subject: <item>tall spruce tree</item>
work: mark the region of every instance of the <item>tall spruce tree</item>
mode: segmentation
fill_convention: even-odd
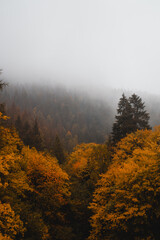
[[[7,85],[4,81],[3,83],[3,80],[0,80],[0,90],[4,90],[2,89]],[[0,69],[0,76],[2,73],[2,69]]]
[[[23,126],[22,131],[22,139],[25,145],[32,147],[30,144],[32,143],[32,139],[31,128],[29,123],[26,119],[26,121]]]
[[[56,135],[54,143],[54,154],[57,159],[59,163],[59,164],[63,164],[65,160],[65,157],[63,148],[60,140],[58,135]]]
[[[112,139],[113,143],[116,143],[126,136],[126,135],[139,129],[139,130],[146,129],[152,129],[149,125],[149,115],[144,108],[145,108],[145,106],[140,97],[135,94],[128,98],[123,94],[119,101],[118,105],[117,114],[115,117],[116,120],[112,128]]]
[[[149,124],[149,120],[150,118],[149,113],[147,113],[145,109],[145,105],[141,98],[135,94],[133,94],[129,99],[129,101],[131,105],[132,109],[132,113],[133,131],[136,131],[138,128],[139,130],[146,129],[151,129],[150,125]]]
[[[119,141],[121,138],[125,137],[127,133],[131,133],[132,131],[132,108],[130,103],[124,94],[123,94],[119,101],[118,106],[117,113],[118,113],[115,117],[116,120],[114,124],[113,123],[112,134],[112,139],[114,143]]]
[[[4,103],[0,103],[0,112],[4,114],[5,114],[5,107]],[[2,81],[4,80],[0,80],[0,91],[2,91],[5,86],[6,86],[8,85],[4,82]],[[2,69],[0,69],[0,76],[2,73]]]
[[[38,150],[43,150],[43,141],[40,133],[38,124],[37,119],[35,119],[33,127],[31,131],[31,139],[32,139],[30,144],[28,144],[32,147],[34,147]]]
[[[16,120],[15,123],[16,130],[17,130],[21,139],[22,139],[22,130],[23,126],[22,128],[22,123],[20,115],[18,115]]]

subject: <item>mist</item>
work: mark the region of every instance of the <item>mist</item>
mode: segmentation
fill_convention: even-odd
[[[160,9],[160,2],[155,0],[142,0],[132,1],[124,0],[120,1],[116,0],[112,1],[100,0],[83,0],[79,1],[71,0],[66,1],[64,0],[55,1],[51,0],[22,0],[0,0],[0,27],[1,31],[0,44],[0,67],[4,72],[2,77],[8,81],[47,83],[49,84],[54,83],[71,87],[85,89],[105,89],[110,88],[137,91],[141,91],[158,94],[160,85],[160,71],[159,67],[160,63],[160,35],[159,31],[160,17],[159,13]]]

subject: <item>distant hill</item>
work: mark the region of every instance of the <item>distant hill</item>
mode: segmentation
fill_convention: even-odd
[[[10,124],[14,125],[19,115],[24,126],[26,121],[31,125],[33,125],[34,120],[37,119],[40,131],[45,143],[45,147],[51,149],[56,135],[58,134],[65,148],[71,151],[76,144],[83,142],[88,142],[103,143],[107,138],[110,132],[114,117],[112,107],[104,101],[92,97],[86,94],[79,93],[60,87],[44,87],[35,85],[33,86],[29,85],[27,86],[10,84],[1,94],[1,101],[6,103],[6,113],[11,117]]]

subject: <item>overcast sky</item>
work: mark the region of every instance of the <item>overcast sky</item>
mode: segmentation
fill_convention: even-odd
[[[0,0],[0,68],[3,68],[5,78],[22,79],[29,78],[41,81],[46,80],[77,84],[91,84],[97,86],[112,86],[113,88],[134,89],[151,92],[159,93],[160,85],[160,0]]]

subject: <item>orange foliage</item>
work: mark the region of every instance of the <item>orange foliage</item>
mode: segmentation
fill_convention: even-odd
[[[36,149],[29,149],[26,147],[24,147],[22,153],[26,162],[27,167],[26,171],[27,171],[28,178],[29,178],[37,193],[45,195],[46,194],[48,195],[44,196],[50,199],[54,199],[54,202],[58,204],[64,204],[65,202],[65,198],[69,196],[70,195],[69,190],[69,179],[67,173],[61,169],[58,163],[56,158],[52,157],[48,154],[45,154],[41,152],[37,152]]]
[[[61,209],[65,205],[68,203],[68,197],[70,196],[69,185],[69,179],[67,173],[60,168],[56,158],[51,157],[49,154],[38,152],[34,149],[30,149],[24,146],[18,135],[14,129],[10,129],[0,126],[0,199],[2,203],[0,201],[0,239],[7,240],[17,239],[17,234],[22,240],[24,231],[26,230],[26,235],[34,235],[33,238],[46,240],[50,237],[49,229],[54,230],[52,234],[54,235],[58,228],[63,226],[65,221],[65,215]],[[22,218],[23,222],[19,219]]]
[[[20,219],[19,215],[16,215],[15,213],[12,209],[10,205],[11,204],[3,203],[0,200],[0,239],[7,240],[7,239],[10,240],[15,239],[16,235],[19,234],[23,235],[25,230],[24,226],[23,228],[23,223]]]
[[[94,214],[91,219],[92,231],[89,240],[112,239],[147,239],[149,236],[152,239],[156,239],[155,237],[157,233],[151,230],[152,228],[152,221],[159,222],[160,218],[159,206],[160,188],[160,173],[159,169],[160,163],[160,127],[157,127],[154,132],[146,130],[130,134],[118,143],[116,151],[114,155],[113,162],[108,171],[103,175],[98,184],[98,186],[94,194],[94,199],[90,206]]]
[[[93,149],[99,144],[91,143],[87,144],[83,143],[75,147],[74,151],[70,154],[69,160],[67,164],[68,168],[75,174],[81,171],[87,167],[87,163],[88,159],[91,155],[93,151]]]

